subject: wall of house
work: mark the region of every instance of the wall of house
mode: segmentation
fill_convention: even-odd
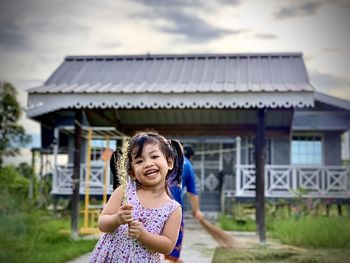
[[[341,159],[341,133],[339,132],[335,132],[331,131],[333,132],[324,132],[324,164],[327,165],[340,165],[342,164]]]
[[[336,131],[330,131],[328,132],[322,132],[323,138],[323,148],[324,156],[323,154],[324,165],[342,165],[341,156],[341,133]],[[281,165],[286,165],[290,164],[291,156],[290,157],[291,151],[291,143],[289,139],[273,139],[272,141],[271,148],[272,164]]]
[[[341,147],[342,153],[341,151],[342,161],[344,163],[350,164],[350,131],[347,131],[347,132],[343,134],[342,139],[342,143]]]
[[[272,164],[279,165],[289,165],[290,163],[290,140],[288,139],[272,139],[271,148]]]

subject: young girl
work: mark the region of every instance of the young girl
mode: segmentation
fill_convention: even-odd
[[[183,163],[183,154],[181,145],[176,141],[168,141],[162,136],[155,133],[138,133],[130,141],[127,156],[128,165],[127,172],[134,183],[128,183],[126,190],[122,185],[116,188],[102,212],[98,222],[99,228],[102,232],[106,232],[97,243],[90,258],[90,262],[164,262],[164,256],[170,253],[175,246],[182,216],[181,205],[169,197],[168,190],[169,185],[180,183]],[[114,177],[114,187],[121,181]],[[128,200],[123,201],[124,189]],[[114,153],[111,162],[118,159]]]

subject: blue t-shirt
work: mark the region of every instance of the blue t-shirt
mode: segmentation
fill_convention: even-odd
[[[186,188],[188,192],[194,195],[197,195],[196,186],[196,175],[194,171],[193,167],[190,161],[187,157],[184,157],[183,171],[182,176],[182,189],[175,185],[170,188],[171,193],[174,199],[182,205],[183,205],[182,198],[182,191],[185,187]]]

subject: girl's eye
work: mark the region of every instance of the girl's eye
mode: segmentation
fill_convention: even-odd
[[[142,160],[137,160],[136,159],[135,164],[139,164],[142,163]]]
[[[159,157],[160,156],[156,155],[151,157],[153,158],[154,159],[155,159]]]

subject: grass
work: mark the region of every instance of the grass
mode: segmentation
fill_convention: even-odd
[[[261,248],[256,248],[237,250],[232,250],[221,248],[217,248],[214,253],[212,263],[224,263],[228,262],[243,263],[248,263],[252,262],[257,263],[322,263],[340,263],[347,262],[350,257],[350,250],[341,249],[321,250],[307,250],[303,251],[295,250],[283,249]]]
[[[251,220],[253,219],[248,219],[241,223],[238,222],[231,217],[226,215],[220,215],[218,221],[219,219],[219,223],[220,227],[226,230],[233,231],[254,231],[255,233],[256,227],[255,221]]]
[[[31,213],[31,214],[0,215],[1,224],[0,227],[0,256],[0,262],[34,262],[38,263],[45,262],[55,262],[59,263],[68,261],[92,250],[97,240],[79,240],[75,241],[71,239],[69,234],[64,234],[60,233],[60,229],[70,229],[70,223],[69,218],[63,219],[54,218],[46,214]]]
[[[350,222],[349,218],[341,217],[304,217],[297,220],[295,219],[274,220],[273,225],[272,236],[278,238],[282,242],[288,244],[307,247],[318,248],[350,248]]]
[[[305,216],[298,219],[292,218],[293,217],[276,219],[270,218],[266,219],[268,234],[273,237],[279,239],[282,243],[292,245],[313,248],[350,248],[350,221],[348,217]],[[244,225],[240,225],[231,217],[230,217],[224,215],[219,217],[219,223],[222,228],[226,230],[237,231],[255,231],[256,228],[254,220],[247,220]]]

